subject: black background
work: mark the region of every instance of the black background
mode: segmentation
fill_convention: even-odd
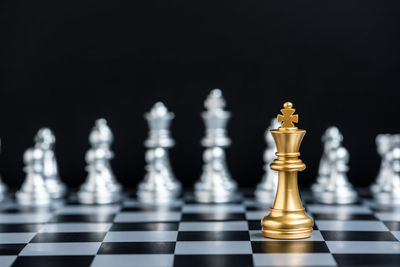
[[[142,115],[157,101],[162,101],[177,115],[172,125],[172,134],[178,145],[171,150],[171,161],[178,179],[190,188],[201,172],[202,149],[199,142],[205,132],[200,114],[203,109],[203,102],[210,89],[217,87],[222,89],[233,116],[229,124],[229,135],[234,142],[227,152],[228,163],[233,176],[241,186],[252,187],[260,180],[262,173],[262,155],[265,145],[263,134],[270,121],[279,111],[284,101],[291,100],[300,116],[299,127],[308,130],[301,148],[302,159],[308,167],[300,176],[300,185],[308,185],[314,180],[322,150],[320,138],[326,127],[337,124],[344,136],[344,145],[350,152],[350,181],[359,186],[369,185],[375,177],[380,161],[375,145],[375,134],[387,132],[399,132],[400,8],[396,1],[355,1],[351,0],[319,1],[237,1],[230,0],[174,1],[134,1],[76,0],[60,1],[2,0],[0,6],[0,90],[0,136],[2,140],[2,152],[0,158],[0,171],[6,183],[13,187],[19,186],[24,179],[22,159],[23,151],[33,144],[32,138],[40,127],[47,126],[54,130],[57,138],[56,150],[62,179],[70,186],[77,187],[86,177],[84,155],[89,146],[87,138],[96,117],[106,117],[114,133],[116,157],[112,163],[119,180],[127,187],[134,187],[144,176],[144,151],[143,142],[147,135],[147,125]]]

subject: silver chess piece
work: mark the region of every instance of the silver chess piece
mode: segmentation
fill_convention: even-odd
[[[350,204],[356,202],[358,198],[357,194],[353,187],[349,182],[347,177],[347,173],[349,169],[348,165],[349,159],[349,153],[344,147],[340,146],[341,147],[332,149],[328,153],[328,161],[330,168],[330,173],[328,179],[325,183],[321,192],[317,192],[315,195],[316,200],[324,204]]]
[[[384,176],[382,177],[382,181],[376,189],[373,196],[376,202],[381,205],[390,206],[400,206],[400,147],[398,144],[392,148],[391,151],[385,154],[385,160],[388,161],[391,171],[390,175]]]
[[[168,149],[172,148],[175,143],[170,134],[170,124],[174,117],[173,113],[168,111],[165,105],[161,102],[156,102],[148,114],[147,112],[144,116],[149,126],[149,135],[144,143],[147,150],[145,155],[146,165],[146,173],[143,181],[139,183],[137,190],[137,196],[139,201],[145,203],[153,204],[170,202],[176,199],[181,193],[182,186],[173,173],[168,154]]]
[[[114,153],[111,149],[111,146],[114,140],[113,134],[107,123],[107,122],[104,118],[96,119],[95,125],[92,130],[89,137],[89,141],[92,147],[96,148],[100,148],[100,149],[105,151],[106,157],[104,161],[105,167],[106,177],[108,180],[108,182],[110,189],[118,194],[122,191],[122,185],[118,182],[114,173],[111,166],[111,161],[114,157]]]
[[[381,163],[379,171],[375,181],[370,187],[372,193],[376,193],[379,192],[381,187],[385,187],[385,178],[393,176],[391,164],[389,159],[390,155],[387,156],[388,153],[391,153],[392,147],[393,139],[391,134],[378,134],[376,138],[377,151],[380,156],[381,156]]]
[[[35,138],[35,147],[43,152],[43,176],[45,180],[46,186],[52,198],[57,199],[61,198],[65,196],[67,191],[66,187],[61,181],[59,176],[57,162],[55,156],[54,149],[55,141],[55,137],[52,131],[48,128],[40,128]]]
[[[269,130],[277,129],[280,127],[280,123],[275,118],[271,120],[270,125],[265,133],[265,139],[267,147],[264,153],[264,174],[261,181],[257,186],[255,192],[254,191],[255,198],[258,202],[272,204],[275,198],[278,182],[278,173],[270,168],[269,166],[275,158],[275,154],[277,151],[275,143],[273,138]]]
[[[89,140],[91,147],[87,152],[85,157],[87,165],[86,169],[88,173],[86,181],[82,184],[78,193],[78,201],[85,204],[108,204],[117,202],[121,200],[122,192],[122,186],[116,181],[115,176],[111,168],[110,160],[112,159],[114,155],[110,148],[113,141],[113,135],[105,119],[97,119],[94,127],[90,133]]]
[[[315,183],[311,187],[312,193],[317,193],[323,191],[326,183],[328,181],[331,171],[331,166],[328,157],[329,152],[333,149],[339,148],[343,140],[343,137],[338,128],[334,126],[329,126],[326,130],[322,137],[323,149],[323,153],[319,164],[318,175]]]
[[[8,188],[7,188],[0,175],[0,201],[4,200],[6,193]],[[1,149],[1,139],[0,141],[0,151]]]
[[[45,178],[43,173],[44,167],[44,150],[35,146],[26,150],[23,157],[25,166],[24,170],[26,174],[25,180],[22,185],[19,191],[16,192],[16,198],[18,203],[22,205],[27,205],[36,206],[47,205],[51,204],[51,195],[47,188]]]
[[[195,185],[194,192],[195,198],[198,202],[209,203],[216,203],[231,202],[237,198],[237,183],[232,179],[227,167],[224,148],[230,145],[231,141],[226,134],[226,125],[231,115],[229,111],[224,110],[225,102],[220,89],[214,89],[209,94],[205,102],[206,111],[201,114],[206,127],[206,135],[201,142],[205,149],[203,153],[203,162],[204,160],[203,170],[200,179]]]

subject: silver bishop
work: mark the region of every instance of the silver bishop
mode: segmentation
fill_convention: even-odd
[[[78,193],[78,201],[85,204],[105,204],[114,203],[120,201],[122,197],[122,186],[117,182],[111,167],[110,161],[114,156],[114,155],[110,148],[113,141],[113,135],[105,119],[97,119],[95,125],[90,133],[89,140],[91,147],[87,152],[85,157],[87,165],[86,170],[88,174],[86,181],[82,184]]]

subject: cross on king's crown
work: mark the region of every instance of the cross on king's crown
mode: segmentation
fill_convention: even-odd
[[[281,113],[284,115],[279,114],[277,117],[278,122],[282,122],[282,124],[280,128],[296,128],[293,122],[297,123],[298,121],[298,115],[293,115],[295,111],[296,110],[292,108],[293,106],[294,105],[290,102],[285,102],[283,106],[284,106],[284,109],[281,109]]]

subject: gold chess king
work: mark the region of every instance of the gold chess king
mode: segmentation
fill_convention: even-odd
[[[313,219],[305,213],[305,209],[302,205],[299,194],[297,180],[297,172],[302,171],[306,168],[305,164],[298,158],[300,155],[299,148],[306,131],[299,129],[292,123],[298,123],[298,115],[294,115],[295,110],[291,102],[286,102],[281,110],[282,114],[278,115],[278,122],[282,122],[281,126],[275,130],[271,130],[277,149],[277,159],[270,165],[271,169],[278,171],[278,186],[274,203],[269,214],[262,219],[262,233],[264,237],[279,239],[297,239],[311,237],[313,229]]]

